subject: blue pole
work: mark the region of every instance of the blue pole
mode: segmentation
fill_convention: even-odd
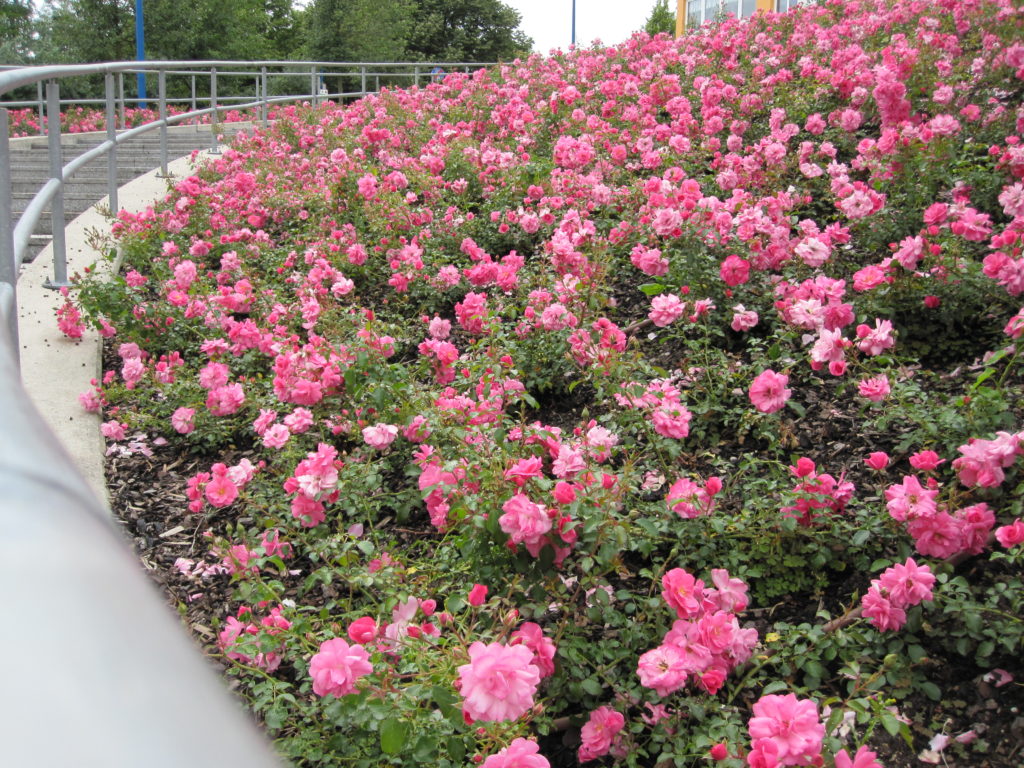
[[[576,0],[573,0],[572,5],[572,16],[571,39],[571,44],[575,47],[576,41]],[[141,0],[137,1],[141,3]]]
[[[135,0],[136,42],[136,59],[141,62],[145,60],[144,23],[142,0]],[[137,76],[139,107],[143,109],[147,108],[146,97],[146,76],[144,72],[139,72]]]

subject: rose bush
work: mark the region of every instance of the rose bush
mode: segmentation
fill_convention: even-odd
[[[229,590],[235,609],[219,612],[221,652],[240,691],[285,756],[299,764],[565,765],[582,758],[661,768],[721,759],[731,765],[872,764],[890,735],[922,750],[938,727],[929,709],[965,679],[1021,674],[1024,602],[1021,585],[1022,377],[1017,340],[1024,276],[1022,16],[1010,0],[836,0],[696,29],[676,41],[637,35],[623,45],[556,53],[338,106],[282,108],[276,124],[209,160],[147,211],[114,222],[124,268],[109,281],[81,275],[59,318],[71,338],[88,323],[109,339],[108,369],[82,403],[103,412],[112,452],[174,451],[194,457],[181,511],[203,550],[175,564],[183,611],[202,610],[209,590]],[[992,738],[957,743],[996,762],[1010,745]],[[1011,686],[998,700],[1015,707]]]

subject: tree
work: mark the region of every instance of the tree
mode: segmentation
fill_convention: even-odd
[[[300,48],[298,20],[290,0],[192,0],[186,3],[179,0],[144,0],[145,52],[147,60],[262,59],[282,59],[294,57]],[[135,58],[135,0],[49,0],[40,17],[34,45],[37,63],[79,63],[101,61],[131,60]],[[69,96],[101,93],[101,80],[92,78],[63,82],[61,88]],[[169,77],[168,96],[184,96],[191,90],[187,82]]]
[[[30,38],[31,20],[32,9],[29,0],[0,0],[0,63],[7,64],[23,63],[28,52],[28,43]]]
[[[675,34],[676,26],[676,14],[670,9],[668,0],[656,0],[655,4],[645,24],[644,30],[652,36],[661,33]]]
[[[283,58],[293,56],[299,46],[299,28],[290,0],[194,0],[186,3],[179,0],[144,0],[146,58],[178,60]],[[53,63],[128,60],[135,59],[135,0],[48,0],[40,28],[40,59]]]
[[[306,15],[307,48],[310,58],[321,61],[397,61],[403,59],[414,8],[413,0],[314,0]]]
[[[521,20],[520,13],[499,0],[416,0],[415,20],[409,37],[408,52],[413,59],[452,61],[492,61],[505,60],[529,53],[533,41],[518,28]]]

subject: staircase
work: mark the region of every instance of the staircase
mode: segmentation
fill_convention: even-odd
[[[10,149],[13,219],[16,223],[33,197],[50,177],[47,137],[41,136],[28,139],[11,140]],[[64,189],[65,225],[107,196],[107,156],[102,156],[88,163],[66,182]],[[161,166],[161,152],[159,131],[155,130],[117,146],[118,186]],[[187,155],[198,149],[210,149],[212,140],[209,126],[181,126],[168,129],[168,161]],[[62,165],[106,140],[105,134],[62,134]],[[25,262],[31,262],[52,239],[52,218],[47,208],[30,240]],[[239,132],[252,130],[249,123],[227,123],[218,125],[218,131],[227,140]]]

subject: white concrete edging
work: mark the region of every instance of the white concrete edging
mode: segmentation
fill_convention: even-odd
[[[78,402],[78,395],[92,388],[91,380],[101,377],[101,354],[102,340],[96,331],[88,328],[80,340],[67,339],[57,328],[56,311],[65,302],[59,292],[45,288],[44,284],[52,275],[53,251],[51,243],[30,263],[24,266],[18,280],[19,335],[22,381],[34,404],[105,507],[109,508],[104,471],[105,444],[99,429],[101,416],[86,412]],[[112,221],[98,211],[108,203],[106,196],[66,226],[68,275],[81,273],[102,257],[89,244],[90,232],[109,233]],[[162,177],[158,168],[120,187],[118,195],[121,208],[135,214],[168,194],[168,183],[186,176],[195,168],[191,157],[183,157],[168,164],[169,178]],[[209,152],[201,152],[199,158],[207,156]]]

